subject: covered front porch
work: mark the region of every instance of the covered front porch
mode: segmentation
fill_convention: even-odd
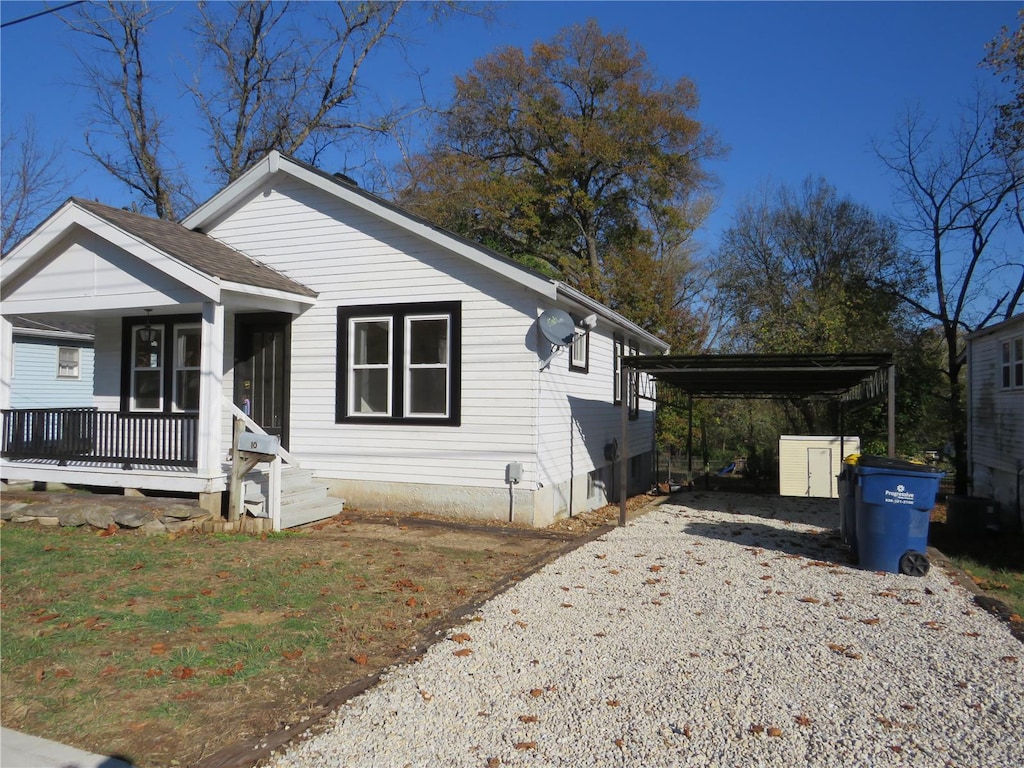
[[[267,345],[273,345],[274,383],[287,381],[287,340],[291,322],[315,302],[315,293],[196,231],[88,201],[70,200],[4,258],[0,326],[0,412],[0,478],[198,495],[204,508],[219,515],[228,486],[233,422],[243,416],[250,431],[276,433],[287,445],[287,423],[270,417],[287,415],[287,387],[265,392],[264,378],[253,366],[265,364]],[[93,327],[95,362],[91,403],[86,407],[54,407],[11,408],[12,390],[20,384],[14,368],[12,321],[15,316],[58,322],[71,321]]]

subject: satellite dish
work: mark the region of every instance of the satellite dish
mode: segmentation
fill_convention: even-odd
[[[565,346],[571,344],[575,337],[576,326],[569,314],[562,310],[556,309],[548,309],[542,313],[538,319],[538,326],[543,336],[554,346]]]

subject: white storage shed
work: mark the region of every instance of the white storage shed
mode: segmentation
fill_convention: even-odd
[[[838,498],[838,478],[844,456],[860,452],[860,438],[853,436],[814,436],[782,435],[779,442],[780,495],[825,498]]]

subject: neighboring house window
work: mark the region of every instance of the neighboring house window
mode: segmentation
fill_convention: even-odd
[[[200,406],[201,350],[202,327],[200,317],[192,315],[163,318],[129,318],[124,321],[122,380],[122,409],[137,412],[198,412]]]
[[[1019,388],[1024,387],[1024,337],[1019,337],[1002,343],[1002,388]]]
[[[58,347],[58,362],[57,379],[80,379],[80,348],[74,347]]]
[[[583,328],[581,333],[577,333],[570,347],[569,366],[571,370],[587,373],[589,364],[589,329]]]
[[[613,402],[617,405],[621,404],[621,359],[623,355],[623,342],[622,337],[615,335],[613,345]]]
[[[460,421],[461,305],[458,301],[431,303],[362,307],[339,307],[338,312],[338,344],[337,421],[374,423],[409,422],[458,426]]]

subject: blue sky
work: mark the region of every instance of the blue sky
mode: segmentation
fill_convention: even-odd
[[[996,77],[978,67],[986,46],[1002,25],[1015,26],[1018,4],[1006,2],[821,3],[673,2],[512,2],[498,9],[498,22],[488,25],[474,19],[458,20],[440,31],[425,28],[409,55],[423,74],[428,95],[444,100],[454,75],[465,72],[476,59],[505,44],[527,48],[536,40],[549,40],[563,27],[595,17],[605,31],[621,31],[646,50],[653,69],[666,80],[687,76],[695,82],[702,100],[698,116],[730,149],[728,157],[710,166],[720,179],[719,203],[700,239],[713,248],[739,202],[767,182],[797,185],[807,176],[823,176],[842,193],[882,214],[892,212],[892,180],[876,158],[870,142],[885,139],[898,116],[909,107],[941,120],[953,117],[978,83],[997,89]],[[79,40],[51,15],[7,28],[0,34],[0,97],[5,125],[18,125],[26,114],[34,115],[39,134],[47,141],[64,143],[69,171],[82,173],[69,193],[123,206],[129,194],[79,153],[89,100],[74,84],[76,64],[69,47]],[[180,118],[189,114],[189,103],[169,76],[163,84],[163,105],[175,116],[174,152],[192,173],[201,200],[217,191],[203,179],[202,138]],[[181,28],[186,8],[178,7],[160,24],[160,60],[173,63],[191,55],[191,39]],[[383,100],[406,98],[413,83],[392,60],[368,69],[366,84]],[[43,2],[0,2],[0,17],[5,22],[42,10]]]

